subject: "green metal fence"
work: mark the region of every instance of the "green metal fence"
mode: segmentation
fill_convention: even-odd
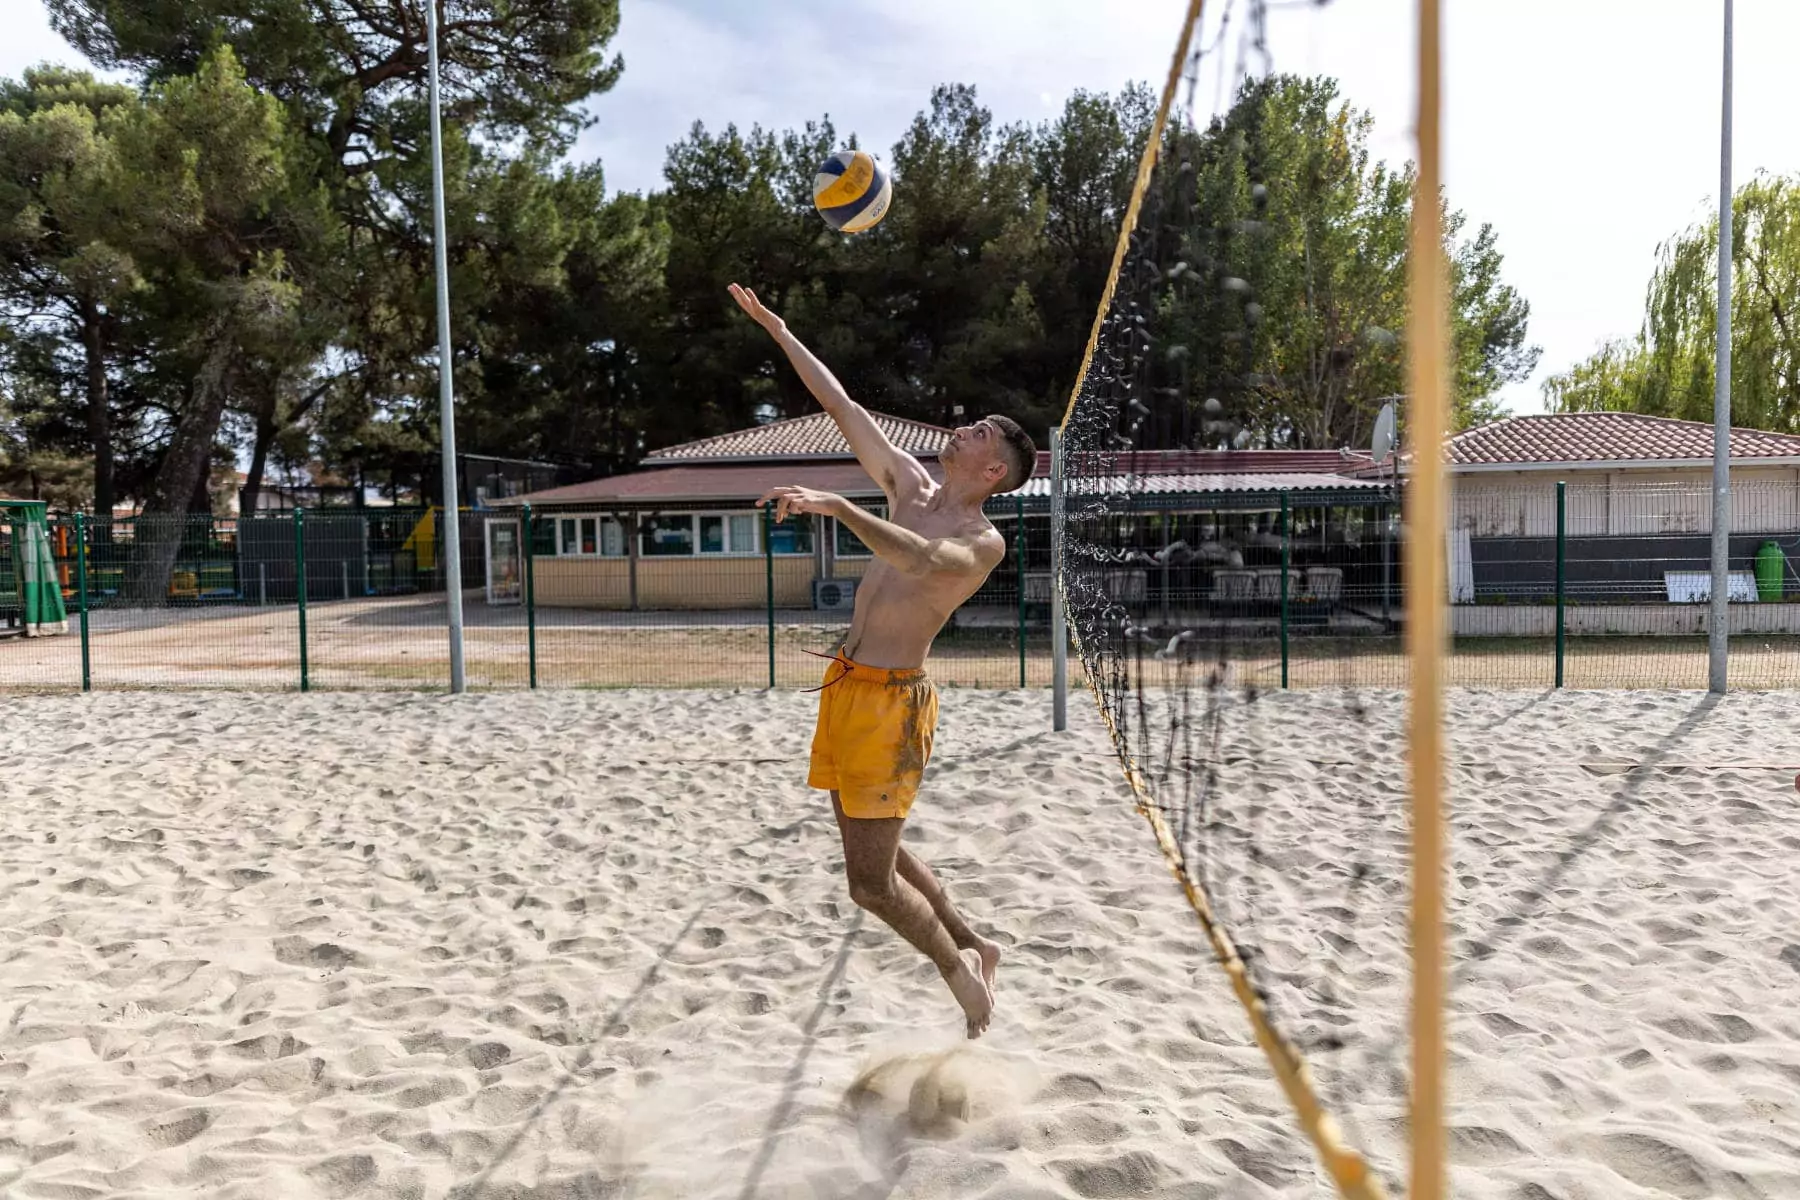
[[[71,619],[64,635],[0,639],[0,689],[447,689],[449,674],[442,556],[423,513],[316,509],[232,519],[100,520],[77,514],[53,519],[50,536]],[[873,559],[848,530],[814,517],[774,524],[761,510],[672,512],[619,508],[477,511],[463,518],[467,675],[472,688],[654,687],[747,688],[814,686],[848,623],[858,581]],[[1704,688],[1708,490],[1703,485],[1546,485],[1459,490],[1452,522],[1450,683],[1463,686]],[[1398,510],[1390,499],[1317,502],[1297,493],[1163,499],[1106,518],[1114,557],[1098,584],[1150,636],[1199,636],[1269,687],[1404,686],[1404,586]],[[1041,496],[996,498],[988,513],[1009,543],[1009,557],[947,625],[932,649],[931,672],[945,687],[1046,687],[1050,681],[1050,516]],[[1731,685],[1756,688],[1800,686],[1800,500],[1792,483],[1734,487]],[[0,541],[0,634],[20,632],[6,619],[12,548]]]

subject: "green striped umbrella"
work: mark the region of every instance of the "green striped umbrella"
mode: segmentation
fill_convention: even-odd
[[[67,615],[55,561],[48,536],[47,505],[40,502],[12,503],[8,506],[14,508],[13,543],[24,627],[27,636],[44,636],[68,632]]]

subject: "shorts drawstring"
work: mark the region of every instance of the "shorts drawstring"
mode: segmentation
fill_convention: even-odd
[[[850,661],[842,657],[840,653],[823,654],[802,648],[803,652],[817,657],[824,658],[837,663],[844,668],[842,672],[834,678],[828,678],[826,682],[818,687],[803,689],[807,693],[820,692],[846,678],[851,674]]]

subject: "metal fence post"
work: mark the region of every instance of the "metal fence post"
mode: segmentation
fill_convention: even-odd
[[[85,513],[77,512],[76,518],[77,560],[77,584],[81,655],[82,692],[91,692],[91,671],[89,610],[87,580],[87,562],[88,520]]]
[[[1565,482],[1558,480],[1556,487],[1555,641],[1555,687],[1561,689],[1564,685],[1565,655],[1566,540],[1566,507]]]
[[[300,688],[302,692],[310,691],[306,609],[306,583],[304,529],[304,508],[298,507],[294,511],[293,527],[294,533],[300,668]]]
[[[528,655],[529,687],[534,690],[538,687],[537,658],[537,637],[535,615],[534,561],[535,553],[535,519],[530,503],[523,505],[524,527],[523,547],[524,559],[524,582],[528,635]]]
[[[1061,732],[1067,728],[1067,659],[1068,637],[1063,599],[1064,595],[1063,562],[1064,471],[1061,427],[1057,426],[1049,429],[1051,479],[1050,520],[1051,555],[1050,587],[1053,712],[1053,731]]]
[[[1025,549],[1025,520],[1023,498],[1022,494],[1015,494],[1015,510],[1017,529],[1015,553],[1018,596],[1018,625],[1017,634],[1019,665],[1019,688],[1024,689],[1027,683],[1026,614],[1025,582],[1026,576]]]
[[[1289,688],[1289,573],[1291,557],[1290,498],[1288,492],[1284,490],[1281,497],[1280,519],[1282,526],[1280,589],[1281,688]]]
[[[773,527],[771,507],[766,504],[762,506],[763,539],[765,554],[766,600],[768,650],[768,688],[773,689],[776,684],[775,610],[772,538]]]

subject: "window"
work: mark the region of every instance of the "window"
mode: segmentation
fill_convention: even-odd
[[[699,518],[700,533],[699,552],[703,554],[722,554],[726,552],[727,530],[725,518],[711,515],[704,515]]]
[[[688,514],[651,516],[641,524],[642,540],[640,551],[644,556],[688,556],[695,552],[694,516]]]
[[[699,553],[705,555],[738,555],[761,553],[754,517],[741,514],[702,514],[698,516],[699,536]]]
[[[786,521],[777,523],[771,522],[769,536],[772,555],[811,555],[814,550],[814,520],[809,516],[790,516]]]
[[[872,553],[856,534],[844,523],[833,518],[835,555],[839,558],[872,558]],[[885,519],[887,515],[887,508],[885,504],[872,504],[862,506],[875,515]]]
[[[760,512],[714,512],[661,514],[638,518],[639,554],[645,557],[732,557],[759,556],[763,553]],[[563,557],[623,558],[629,554],[628,530],[632,519],[598,515],[571,514],[546,517],[537,524],[538,553]],[[800,515],[774,527],[770,540],[775,555],[811,555],[814,547],[814,518]]]
[[[701,513],[697,514],[665,514],[646,519],[642,527],[644,536],[640,552],[647,556],[754,556],[762,553],[756,516],[742,513]]]
[[[625,553],[623,529],[615,518],[600,516],[562,516],[555,519],[556,538],[555,553],[563,557],[622,557]]]
[[[530,553],[535,557],[555,556],[558,552],[558,538],[559,520],[553,517],[543,518],[534,517],[528,524],[530,544]]]
[[[588,540],[591,546],[587,553],[596,553],[591,547],[594,539],[595,518],[564,517],[559,519],[558,524],[559,531],[557,552],[559,556],[573,556],[582,554],[580,533],[583,525],[587,526]]]

